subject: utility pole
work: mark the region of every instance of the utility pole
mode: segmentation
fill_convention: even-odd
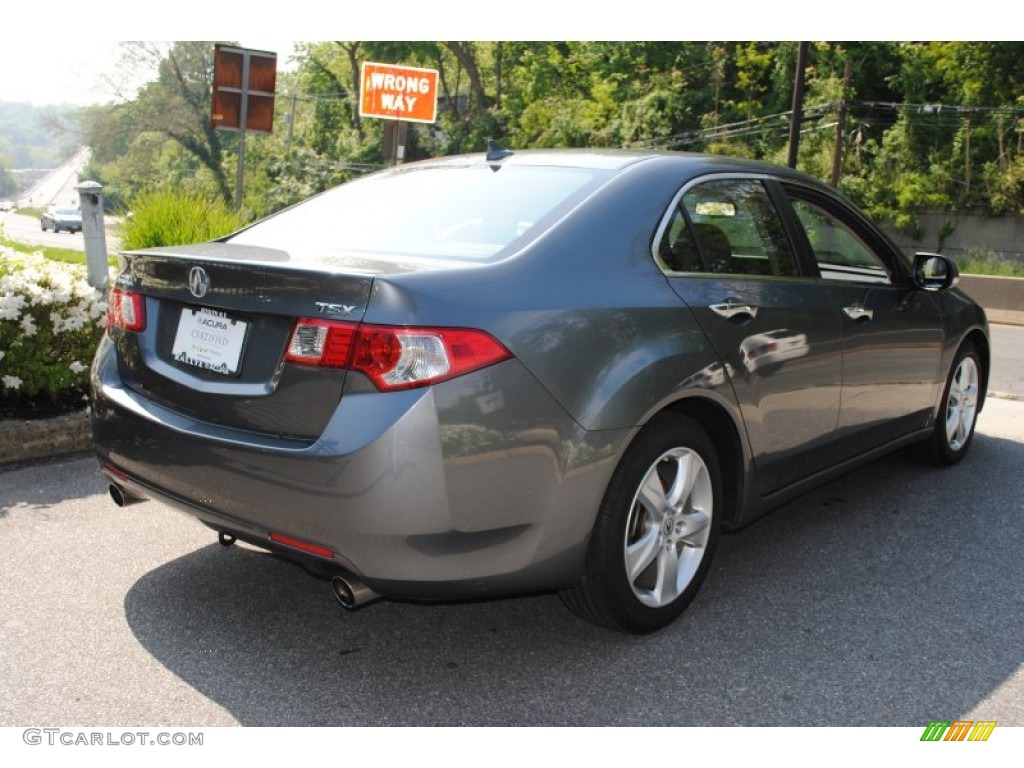
[[[848,58],[845,62],[842,90],[839,104],[835,145],[830,183],[833,187],[838,188],[841,175],[843,158],[843,134],[847,108],[847,97],[852,77],[852,63]]]
[[[968,109],[965,129],[966,133],[965,138],[965,149],[964,153],[965,161],[965,181],[967,194],[970,194],[971,182],[971,111]]]
[[[291,105],[288,117],[288,128],[286,146],[286,158],[290,158],[294,127],[297,99],[297,94],[293,93],[291,97]]]
[[[805,40],[798,44],[797,60],[794,81],[792,108],[789,135],[789,143],[788,166],[795,169],[797,165],[800,127],[802,119],[802,108],[808,44]]]

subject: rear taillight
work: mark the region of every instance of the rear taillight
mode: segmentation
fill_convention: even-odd
[[[362,372],[370,378],[378,389],[385,391],[414,388],[441,382],[510,358],[512,354],[486,332],[471,329],[380,326],[303,318],[296,322],[285,357],[287,361],[300,364],[342,368]]]
[[[315,319],[303,319],[296,322],[285,358],[289,362],[327,367],[346,367],[350,357],[352,338],[359,324],[334,322]]]
[[[145,330],[146,325],[145,302],[143,295],[114,287],[109,294],[107,321],[107,330],[116,327],[129,331],[138,332]]]

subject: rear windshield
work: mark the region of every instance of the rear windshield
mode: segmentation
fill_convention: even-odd
[[[317,260],[348,252],[477,261],[490,261],[528,235],[551,225],[610,175],[604,170],[575,168],[506,166],[493,170],[486,164],[410,168],[371,176],[337,187],[258,223],[230,238],[229,242],[284,250],[303,260]]]

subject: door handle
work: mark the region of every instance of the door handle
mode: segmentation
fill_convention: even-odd
[[[870,321],[873,317],[873,310],[865,307],[859,303],[842,308],[846,315],[856,322],[862,323]]]
[[[721,303],[712,304],[708,307],[715,313],[727,319],[732,320],[747,318],[752,319],[757,315],[758,307],[730,298]]]

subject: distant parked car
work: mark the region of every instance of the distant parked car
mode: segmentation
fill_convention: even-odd
[[[7,200],[2,200],[0,203],[0,211],[12,211],[16,209],[15,203],[11,201]]]
[[[82,220],[80,210],[70,207],[51,207],[41,215],[40,222],[42,230],[52,229],[55,233],[65,230],[72,233],[82,231]]]

